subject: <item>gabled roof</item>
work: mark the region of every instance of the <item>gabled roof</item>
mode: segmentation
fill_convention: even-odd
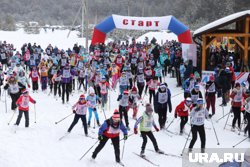
[[[233,14],[217,20],[206,25],[194,31],[193,36],[198,36],[203,33],[207,32],[212,29],[214,29],[220,27],[220,26],[228,23],[233,22],[233,21],[248,15],[250,15],[250,10],[245,10],[247,11],[244,11],[236,13]]]

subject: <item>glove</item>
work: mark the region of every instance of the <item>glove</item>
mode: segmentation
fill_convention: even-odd
[[[138,134],[138,131],[135,127],[134,130],[134,134]]]
[[[159,128],[155,127],[155,129],[158,133],[159,129]]]
[[[156,126],[154,127],[157,132],[159,131],[159,128]]]
[[[28,84],[28,88],[30,88],[30,84]]]
[[[94,111],[96,111],[96,108],[93,108]]]
[[[103,140],[103,136],[99,136],[98,139],[99,141]]]
[[[73,110],[73,113],[76,113],[76,110]]]
[[[175,114],[175,118],[177,118],[177,114]]]
[[[128,139],[128,135],[124,135],[124,140],[127,140]]]

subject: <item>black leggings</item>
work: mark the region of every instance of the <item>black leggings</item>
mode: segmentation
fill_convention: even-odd
[[[181,119],[180,126],[180,130],[182,131],[185,125],[188,121],[188,116],[181,116],[180,119]]]
[[[137,81],[138,92],[140,97],[142,97],[143,90],[144,88],[144,83],[142,84],[138,82]]]
[[[152,100],[152,96],[154,101],[155,94],[155,90],[149,90],[149,96],[150,94],[149,99],[150,104]]]
[[[245,134],[248,130],[248,136],[250,139],[250,113],[246,112],[246,118],[248,123],[245,129],[244,130]]]
[[[237,120],[238,122],[238,126],[240,129],[241,125],[241,108],[239,107],[232,107],[233,113],[234,113],[234,117],[232,123],[232,127],[234,128]]]
[[[20,97],[20,93],[19,92],[15,94],[10,93],[10,96],[12,100],[11,105],[11,110],[15,110],[17,107],[16,103],[19,97]]]
[[[143,141],[141,149],[144,151],[146,147],[147,141],[147,135],[152,142],[155,150],[156,151],[159,149],[158,146],[157,142],[152,132],[152,131],[147,132],[143,131],[141,131],[141,136],[143,139]]]
[[[197,139],[197,132],[198,132],[200,137],[201,143],[201,148],[205,148],[206,139],[206,135],[205,132],[204,125],[196,126],[198,125],[192,125],[191,129],[192,133],[192,139],[190,143],[189,148],[193,148],[194,145]]]
[[[25,120],[25,127],[29,127],[29,113],[30,112],[26,111],[19,110],[19,114],[17,120],[16,121],[16,125],[19,125],[23,114],[24,112]]]
[[[124,116],[126,127],[130,126],[129,125],[128,116],[127,111],[127,107],[119,106],[120,119],[122,120],[123,116]]]
[[[64,98],[66,92],[66,100],[69,101],[70,87],[70,83],[62,83],[62,99],[63,103],[65,99]]]
[[[88,134],[87,126],[86,115],[82,115],[76,114],[75,115],[74,119],[68,130],[68,132],[72,132],[71,131],[73,128],[77,123],[79,119],[81,119],[84,127],[84,130],[85,134]]]
[[[159,118],[158,121],[159,119],[159,124],[161,129],[165,127],[165,125],[167,118],[167,108],[161,108],[163,109],[159,109],[158,114]]]
[[[120,162],[120,150],[119,145],[120,141],[119,136],[118,137],[112,138],[111,139],[115,152],[115,157],[117,162]],[[92,157],[94,157],[94,159],[101,150],[102,150],[106,143],[109,139],[109,138],[105,136],[104,135],[102,140],[101,140],[99,144],[94,151]]]

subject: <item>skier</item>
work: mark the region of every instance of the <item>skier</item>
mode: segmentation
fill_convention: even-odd
[[[150,105],[152,101],[152,97],[154,100],[155,96],[155,91],[160,84],[160,82],[159,82],[157,77],[154,77],[154,79],[151,79],[151,80],[147,82],[147,85],[149,89],[149,96],[150,94],[149,99]],[[145,93],[146,95],[147,93],[147,88],[146,86]]]
[[[40,74],[38,70],[36,69],[38,68],[34,66],[30,72],[29,77],[30,79],[31,77],[32,83],[32,88],[33,92],[36,91],[37,93],[38,89],[38,80],[40,76]]]
[[[185,126],[185,125],[188,121],[188,116],[193,107],[192,105],[192,101],[191,98],[188,97],[188,98],[184,100],[176,107],[175,112],[175,118],[177,118],[177,114],[179,116],[181,120],[180,125],[180,135],[184,134],[183,133],[183,130]]]
[[[167,85],[166,83],[162,83],[158,89],[158,91],[155,96],[154,101],[154,109],[157,114],[158,112],[159,120],[159,124],[161,129],[162,129],[166,126],[165,125],[167,118],[167,106],[169,107],[169,111],[171,114],[172,108],[171,99],[171,95],[170,91],[167,87]]]
[[[234,114],[234,118],[232,124],[232,129],[230,130],[235,131],[235,126],[237,119],[238,121],[238,127],[240,131],[241,127],[241,110],[243,94],[241,88],[240,83],[237,82],[235,85],[235,87],[232,92],[230,96],[232,100],[231,102],[232,108],[232,110],[231,110]]]
[[[74,114],[75,112],[75,116],[73,121],[68,130],[68,133],[70,133],[73,128],[77,123],[79,119],[81,119],[83,124],[85,135],[86,136],[88,136],[88,131],[87,127],[86,114],[88,106],[88,104],[85,98],[84,94],[82,94],[79,99],[78,102],[75,103],[72,108],[73,112]]]
[[[16,125],[18,126],[21,120],[23,113],[25,117],[25,126],[26,128],[29,127],[29,102],[30,102],[34,104],[37,102],[30,96],[28,91],[25,89],[23,89],[22,92],[22,94],[18,99],[16,103],[17,107],[18,105],[19,114],[15,124]]]
[[[245,135],[247,135],[247,130],[248,132],[249,142],[250,140],[250,97],[248,97],[245,102],[246,103],[245,106],[245,113],[246,111],[245,116],[247,120],[247,125],[245,129],[244,130]]]
[[[98,126],[100,126],[99,118],[98,113],[96,108],[97,106],[97,101],[98,101],[100,105],[101,102],[99,98],[100,97],[96,95],[94,90],[93,87],[90,87],[89,90],[89,94],[86,99],[88,102],[90,104],[88,110],[89,111],[88,124],[89,128],[90,126],[92,116],[92,112],[94,112],[96,120]]]
[[[141,133],[141,137],[143,138],[143,142],[142,144],[140,156],[145,157],[145,150],[147,142],[147,135],[149,138],[152,142],[154,146],[155,151],[158,153],[163,154],[164,152],[158,148],[158,145],[156,140],[154,136],[152,130],[152,128],[153,126],[158,133],[159,129],[156,125],[154,121],[153,114],[153,110],[151,106],[151,104],[147,103],[146,105],[146,109],[141,117],[139,117],[134,126],[134,134],[137,134],[138,132],[138,126],[140,123],[140,127],[139,129]]]
[[[125,70],[123,73],[122,71],[122,76],[116,81],[119,82],[119,86],[120,94],[121,94],[125,91],[123,90],[128,90],[129,86],[130,88],[129,78],[128,80]]]
[[[132,114],[133,119],[137,120],[135,119],[137,119],[138,106],[137,102],[140,100],[140,96],[137,92],[137,88],[134,86],[131,91],[130,95],[129,96],[129,102],[130,106],[129,104],[130,108],[134,109],[133,110],[133,116]]]
[[[102,105],[102,109],[104,109],[104,107],[105,107],[107,103],[108,95],[109,84],[106,80],[105,76],[102,76],[102,79],[100,83],[99,82],[101,97]]]
[[[65,93],[66,95],[66,99],[67,103],[69,102],[69,98],[70,90],[72,79],[72,75],[74,75],[73,71],[70,68],[69,64],[67,62],[65,66],[61,71],[61,75],[62,75],[61,79],[62,93],[62,102],[64,105],[65,101]]]
[[[120,119],[120,115],[116,108],[112,116],[112,117],[104,121],[104,122],[99,129],[98,135],[99,135],[98,139],[101,141],[94,151],[92,155],[92,159],[95,159],[97,155],[102,149],[105,145],[109,138],[111,140],[114,147],[115,153],[115,158],[117,163],[121,163],[120,158],[120,150],[119,145],[120,137],[120,131],[121,129],[124,135],[124,140],[127,140],[128,136],[127,137],[128,132],[123,123]]]
[[[190,114],[191,122],[192,139],[189,146],[189,152],[192,152],[193,147],[197,139],[197,132],[198,132],[200,137],[201,143],[201,153],[204,153],[205,151],[206,138],[204,124],[204,120],[208,118],[208,113],[207,109],[203,107],[204,102],[202,98],[198,98],[197,102],[197,106],[195,106],[192,110]]]
[[[216,91],[217,85],[215,81],[214,81],[215,79],[213,75],[212,74],[209,78],[209,80],[206,84],[206,92],[205,94],[207,107],[208,112],[211,104],[212,110],[212,114],[209,114],[210,119],[215,113],[215,109],[216,95]]]
[[[6,90],[8,89],[10,96],[12,100],[11,106],[11,110],[15,111],[17,107],[16,103],[17,99],[21,96],[20,95],[21,90],[25,88],[21,83],[17,82],[17,81],[14,75],[11,75],[7,81],[7,82],[4,87],[5,91]]]
[[[192,90],[191,89],[190,95],[192,100],[193,106],[195,106],[197,102],[198,97],[199,98],[203,98],[202,95],[202,93],[201,93],[199,85],[196,84]]]
[[[119,110],[121,121],[123,116],[124,116],[126,127],[129,131],[130,130],[129,126],[128,113],[127,114],[128,110],[129,100],[128,91],[126,90],[125,89],[122,95],[121,93],[118,97],[117,101],[119,101]]]

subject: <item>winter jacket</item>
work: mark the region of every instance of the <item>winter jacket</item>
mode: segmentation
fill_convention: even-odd
[[[127,130],[122,121],[119,122],[116,128],[112,125],[112,121],[109,119],[105,120],[104,122],[99,129],[98,135],[100,136],[104,136],[110,138],[111,138],[119,137],[120,133],[120,130],[122,130],[123,134],[126,135],[128,134]]]
[[[175,114],[176,114],[180,117],[184,116],[188,116],[191,111],[193,107],[192,105],[188,106],[186,104],[186,100],[183,101],[177,106],[175,110]]]
[[[157,129],[156,125],[154,121],[153,115],[147,115],[145,111],[142,116],[138,118],[134,126],[134,129],[137,129],[139,123],[140,125],[140,131],[147,132],[148,132],[152,130],[152,127],[156,127],[154,128]]]
[[[172,111],[171,96],[170,90],[167,87],[166,89],[165,93],[164,91],[163,93],[159,87],[158,91],[155,96],[154,101],[154,109],[156,113],[157,113],[163,109],[166,109],[168,105],[169,109],[169,113],[170,112]]]
[[[35,104],[35,100],[30,96],[29,95],[27,96],[21,95],[18,99],[16,103],[18,107],[19,110],[24,111],[28,111],[29,109],[29,102],[33,103],[34,104]]]
[[[230,95],[231,100],[232,98],[231,105],[232,103],[232,107],[241,107],[242,104],[243,94],[241,89],[239,90],[238,91],[235,87]]]

